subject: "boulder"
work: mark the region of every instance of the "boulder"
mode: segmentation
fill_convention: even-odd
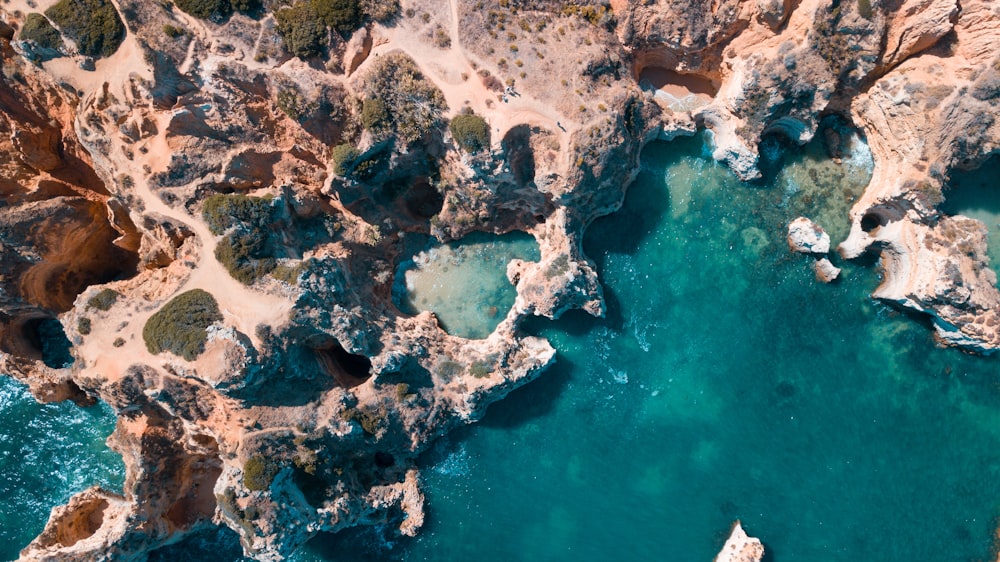
[[[821,227],[805,217],[798,217],[789,224],[787,240],[789,245],[792,250],[803,253],[822,254],[827,254],[830,250],[830,237]]]
[[[764,554],[764,548],[759,538],[749,537],[742,527],[738,519],[733,525],[730,536],[719,553],[714,560],[714,562],[760,562]]]

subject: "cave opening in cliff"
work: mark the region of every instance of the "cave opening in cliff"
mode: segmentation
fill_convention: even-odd
[[[334,342],[332,345],[315,350],[317,360],[325,372],[333,377],[338,385],[344,388],[354,388],[366,382],[371,376],[371,362],[369,358],[363,355],[353,354],[344,349],[338,342]]]
[[[65,333],[62,325],[57,319],[49,317],[31,319],[24,323],[22,330],[22,335],[32,348],[38,352],[44,364],[51,368],[63,368],[71,366],[74,361],[71,351],[72,345]]]
[[[435,188],[431,184],[427,178],[418,178],[406,191],[403,197],[404,204],[409,213],[416,218],[425,220],[429,219],[440,212],[444,203],[444,199],[441,193]]]
[[[886,217],[879,213],[875,212],[867,212],[862,218],[860,223],[861,229],[870,234],[872,233],[880,227],[884,226],[888,222]]]
[[[653,93],[656,100],[675,111],[687,111],[695,109],[711,102],[718,93],[718,85],[705,75],[694,73],[682,73],[663,66],[652,64],[638,70],[637,77],[640,88]]]
[[[380,468],[388,468],[394,466],[396,461],[393,455],[389,453],[382,451],[377,451],[374,456],[374,461],[376,466]]]

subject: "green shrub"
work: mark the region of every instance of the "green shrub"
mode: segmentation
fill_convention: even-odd
[[[270,273],[271,276],[290,285],[298,285],[299,278],[306,269],[305,262],[301,262],[293,266],[285,265],[276,265]]]
[[[178,295],[149,318],[143,329],[143,337],[149,352],[156,355],[166,350],[191,362],[203,352],[207,337],[207,329],[212,323],[223,320],[217,302],[211,294],[201,289],[194,289]]]
[[[218,243],[215,252],[216,259],[227,269],[234,279],[248,285],[252,284],[275,268],[276,264],[275,260],[267,255],[266,246],[266,238],[260,230],[239,230],[229,234]]]
[[[334,173],[341,176],[347,176],[352,170],[356,160],[361,154],[354,146],[348,143],[344,143],[333,148],[331,152],[331,159]]]
[[[300,121],[304,117],[313,109],[303,98],[297,88],[291,87],[279,89],[276,99],[276,104],[278,108],[290,118],[296,121]]]
[[[90,335],[92,326],[91,321],[88,317],[79,317],[77,325],[77,331],[82,335]]]
[[[451,121],[449,129],[456,142],[466,151],[472,153],[478,152],[484,149],[488,149],[490,145],[490,127],[482,117],[474,114],[463,114],[457,116]]]
[[[165,35],[171,38],[175,39],[182,36],[186,34],[185,30],[181,28],[169,24],[165,24],[162,29]]]
[[[103,311],[108,311],[116,302],[120,294],[112,289],[104,288],[89,300],[87,306],[91,308]]]
[[[399,0],[361,0],[361,8],[365,15],[378,22],[386,22],[397,16],[400,11]]]
[[[62,38],[58,30],[53,27],[46,17],[38,13],[32,13],[27,15],[20,33],[20,39],[33,41],[42,48],[57,50],[63,46]]]
[[[247,489],[254,491],[263,491],[268,489],[278,472],[279,468],[276,462],[268,458],[261,455],[253,455],[244,463],[243,482]]]
[[[870,20],[873,16],[873,9],[870,0],[857,0],[858,9],[859,13],[865,18]]]
[[[183,11],[188,14],[201,19],[208,19],[214,17],[224,17],[230,15],[233,10],[229,0],[175,0],[176,6]]]
[[[353,31],[359,27],[361,22],[361,14],[359,9],[357,0],[312,0],[312,4],[316,13],[323,22],[328,26],[343,34],[347,34]]]
[[[71,39],[76,43],[81,54],[94,57],[109,56],[117,50],[125,36],[125,28],[114,6],[106,0],[61,0],[45,11],[45,15],[60,28]]]
[[[202,215],[213,234],[220,235],[224,233],[231,227],[241,223],[245,225],[256,227],[264,227],[271,221],[271,199],[237,194],[217,194],[206,198],[203,204]]]
[[[312,4],[308,2],[299,2],[288,8],[275,12],[276,25],[278,32],[282,37],[286,48],[294,55],[302,59],[306,59],[319,55],[323,48],[324,39],[328,36],[325,24],[320,18]]]
[[[124,338],[118,337],[112,342],[113,347],[118,348],[124,346],[125,342]]]
[[[376,408],[367,407],[357,408],[349,408],[343,411],[341,416],[345,421],[358,422],[364,431],[370,435],[377,435],[387,422],[386,409],[383,404]]]
[[[383,100],[376,98],[365,99],[362,105],[361,120],[363,127],[368,130],[376,130],[386,126],[390,123],[390,116]]]
[[[378,58],[369,70],[364,79],[364,92],[366,99],[379,99],[387,110],[389,122],[386,133],[395,135],[403,144],[409,144],[421,138],[432,129],[439,126],[442,113],[447,106],[443,94],[431,83],[424,78],[414,62],[403,53],[393,53]]]

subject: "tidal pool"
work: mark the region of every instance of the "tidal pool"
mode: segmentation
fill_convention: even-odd
[[[530,235],[519,233],[498,236],[482,233],[473,233],[459,241],[448,244],[433,244],[400,266],[394,290],[394,299],[402,311],[413,314],[423,311],[433,311],[448,334],[475,339],[486,338],[506,316],[516,298],[515,288],[506,277],[507,263],[516,258],[531,261],[539,260],[538,244]]]

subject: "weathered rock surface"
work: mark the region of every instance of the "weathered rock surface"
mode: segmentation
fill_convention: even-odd
[[[740,521],[735,521],[729,537],[717,556],[715,557],[714,562],[761,562],[764,555],[764,548],[761,542],[758,538],[748,536],[742,527]]]
[[[817,260],[813,263],[813,267],[817,280],[826,283],[832,282],[838,278],[841,272],[841,269],[835,266],[829,259],[824,257]]]
[[[317,532],[388,522],[404,535],[416,534],[424,519],[415,458],[438,436],[481,417],[489,404],[540,375],[556,354],[548,342],[519,331],[527,315],[555,317],[575,307],[600,316],[605,308],[595,266],[582,250],[583,232],[595,218],[618,210],[645,143],[711,128],[717,157],[745,179],[758,177],[757,148],[763,135],[780,135],[800,144],[814,137],[822,113],[849,115],[863,128],[877,163],[871,184],[851,212],[852,230],[839,252],[846,258],[880,250],[886,279],[873,296],[932,315],[941,340],[988,353],[1000,345],[1000,294],[985,260],[984,227],[969,219],[943,216],[934,208],[951,171],[978,166],[1000,148],[1000,15],[988,0],[882,3],[853,2],[725,0],[706,11],[703,2],[615,0],[608,9],[570,12],[541,1],[516,12],[496,0],[414,1],[389,25],[374,23],[305,62],[285,50],[272,13],[206,22],[146,1],[117,1],[129,31],[117,52],[81,73],[73,61],[25,62],[1,28],[0,133],[0,369],[25,381],[40,400],[106,401],[120,417],[109,444],[125,458],[126,482],[121,496],[89,489],[54,510],[45,531],[21,553],[24,560],[130,560],[216,524],[237,531],[248,557],[281,561]],[[473,231],[531,233],[540,244],[540,262],[513,261],[506,272],[517,289],[517,302],[492,335],[481,341],[447,335],[431,313],[405,316],[391,300],[393,276],[412,233],[454,240]],[[173,297],[199,288],[214,295],[222,317],[208,328],[204,350],[193,361],[145,347],[142,326]],[[402,143],[404,95],[382,113],[366,101],[365,84],[388,56],[412,62],[412,71],[387,87],[412,87],[426,118],[416,142]],[[208,198],[232,193],[262,197],[270,216],[259,232],[243,224],[211,229],[203,216]],[[40,326],[57,318],[73,345],[73,366],[47,365],[38,341]],[[470,154],[443,124],[462,110],[485,119],[489,146]],[[495,55],[511,46],[505,30],[562,29],[549,41],[523,41],[518,65]],[[828,252],[830,238],[803,223],[793,243],[811,252]],[[231,276],[235,251],[267,253],[243,265],[258,275],[245,284]],[[349,161],[334,162],[332,149],[345,142],[360,150]],[[759,558],[759,542],[742,535],[738,551]],[[4,16],[15,22],[31,9],[16,0]],[[817,275],[835,278],[832,262],[817,260]]]
[[[787,239],[790,248],[794,251],[802,253],[825,254],[830,251],[830,237],[821,227],[805,217],[799,217],[789,223]]]

